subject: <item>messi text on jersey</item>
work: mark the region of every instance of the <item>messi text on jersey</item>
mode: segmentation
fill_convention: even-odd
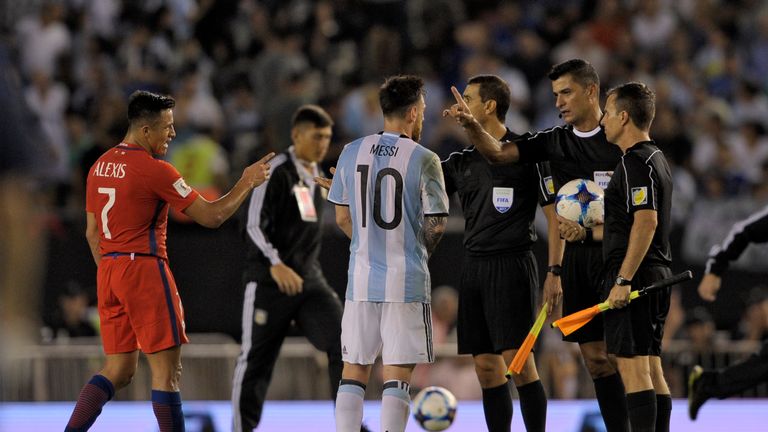
[[[382,145],[378,144],[371,145],[370,154],[377,156],[387,156],[396,157],[399,149],[399,147]]]

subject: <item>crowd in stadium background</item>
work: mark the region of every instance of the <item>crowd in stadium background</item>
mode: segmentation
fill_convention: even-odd
[[[510,129],[519,133],[560,124],[546,74],[551,65],[575,57],[590,61],[600,74],[603,90],[634,79],[648,84],[657,93],[657,111],[651,134],[674,168],[675,194],[673,207],[678,253],[687,246],[702,265],[707,248],[723,238],[735,215],[712,230],[696,209],[707,203],[715,215],[743,207],[740,218],[768,200],[768,2],[757,0],[582,0],[578,1],[422,0],[108,0],[0,1],[0,24],[19,74],[24,98],[43,130],[53,162],[41,180],[50,195],[50,221],[83,217],[85,173],[99,155],[120,141],[126,129],[125,99],[133,90],[142,89],[170,94],[178,101],[174,111],[177,134],[168,156],[190,185],[211,196],[227,190],[246,163],[270,150],[283,151],[289,144],[290,114],[303,103],[318,103],[336,120],[332,145],[323,166],[333,166],[343,145],[353,138],[377,132],[382,120],[376,93],[384,77],[403,72],[420,74],[427,83],[423,144],[443,157],[467,145],[463,132],[439,114],[453,102],[448,88],[481,73],[498,74],[510,84],[514,101],[506,120]],[[734,336],[759,340],[768,336],[768,294],[753,290]],[[685,313],[678,300],[679,316],[669,320],[668,334],[675,336],[675,327],[690,330],[688,336],[705,348],[714,329],[710,310],[698,308]],[[684,239],[686,230],[715,231],[707,241]],[[753,270],[766,272],[765,262]]]

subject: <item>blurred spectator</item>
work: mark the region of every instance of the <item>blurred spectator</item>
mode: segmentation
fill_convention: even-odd
[[[639,49],[648,52],[653,52],[659,50],[670,38],[677,25],[677,20],[672,10],[670,10],[668,3],[660,0],[644,0],[638,2],[638,9],[631,19],[631,33]]]
[[[98,336],[99,332],[98,326],[99,322],[98,312],[91,305],[91,300],[88,294],[77,282],[70,280],[67,284],[65,290],[58,296],[58,307],[49,326],[44,327],[42,331],[42,338],[44,342],[59,341],[66,341],[70,338]]]
[[[768,126],[768,96],[760,89],[758,85],[750,81],[745,80],[741,80],[736,91],[735,98],[733,102],[733,120],[735,124],[742,124],[748,122],[756,122],[761,124],[765,127]]]
[[[599,76],[606,76],[609,63],[609,57],[605,48],[594,40],[592,33],[587,25],[580,25],[572,30],[571,37],[554,48],[551,55],[553,63],[560,63],[571,59],[578,58],[586,60],[592,64]]]
[[[735,134],[730,139],[730,146],[735,162],[739,167],[746,180],[753,184],[758,184],[766,179],[762,177],[762,167],[765,162],[768,162],[768,139],[765,128],[761,122],[753,121],[747,121],[740,126]]]
[[[27,77],[31,77],[35,73],[40,73],[48,77],[54,77],[58,71],[57,63],[61,57],[69,52],[71,40],[70,32],[63,22],[65,11],[63,2],[52,0],[47,0],[42,3],[39,11],[36,15],[24,17],[16,25],[16,36],[23,74]]]
[[[25,99],[32,112],[37,116],[48,143],[55,164],[46,174],[47,179],[57,186],[56,206],[61,206],[66,202],[69,186],[71,179],[70,160],[65,119],[65,114],[68,106],[69,92],[63,84],[53,81],[50,74],[41,70],[33,72],[31,84],[25,91]]]
[[[768,340],[768,287],[764,286],[758,286],[749,291],[746,301],[746,310],[739,324],[739,330],[740,338],[745,340],[758,341],[758,342]]]
[[[695,354],[700,355],[711,352],[714,348],[715,336],[715,325],[712,317],[705,307],[699,306],[688,312],[685,317],[685,331],[691,344],[691,349]]]

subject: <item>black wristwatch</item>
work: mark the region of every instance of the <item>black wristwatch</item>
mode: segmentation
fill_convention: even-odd
[[[619,275],[619,276],[616,277],[615,284],[619,286],[630,286],[631,284],[631,280],[626,279]]]
[[[555,276],[560,276],[562,272],[562,269],[561,265],[552,265],[547,267],[547,272],[551,273]]]

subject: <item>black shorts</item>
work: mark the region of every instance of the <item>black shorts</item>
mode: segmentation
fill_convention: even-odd
[[[623,357],[644,356],[648,355],[659,356],[661,352],[661,344],[664,330],[664,326],[669,309],[671,287],[667,287],[631,301],[627,307],[615,310],[609,310],[603,313],[605,324],[605,337],[608,353]],[[662,279],[673,276],[668,266],[658,265],[640,267],[632,280],[632,290],[640,289]],[[601,298],[606,300],[614,284],[620,264],[606,266],[601,287]]]
[[[498,354],[506,350],[519,348],[529,332],[534,320],[534,305],[535,293],[538,288],[538,269],[533,253],[529,251],[521,253],[501,256],[481,257],[465,257],[463,266],[459,296],[459,305],[457,329],[458,354],[481,354],[494,353]]]
[[[599,291],[601,271],[603,267],[602,250],[602,243],[596,242],[585,244],[567,244],[563,254],[561,281],[563,292],[563,316],[591,307],[600,302]],[[564,341],[582,343],[600,341],[604,339],[603,317],[598,315],[587,324],[570,335],[562,337]]]

